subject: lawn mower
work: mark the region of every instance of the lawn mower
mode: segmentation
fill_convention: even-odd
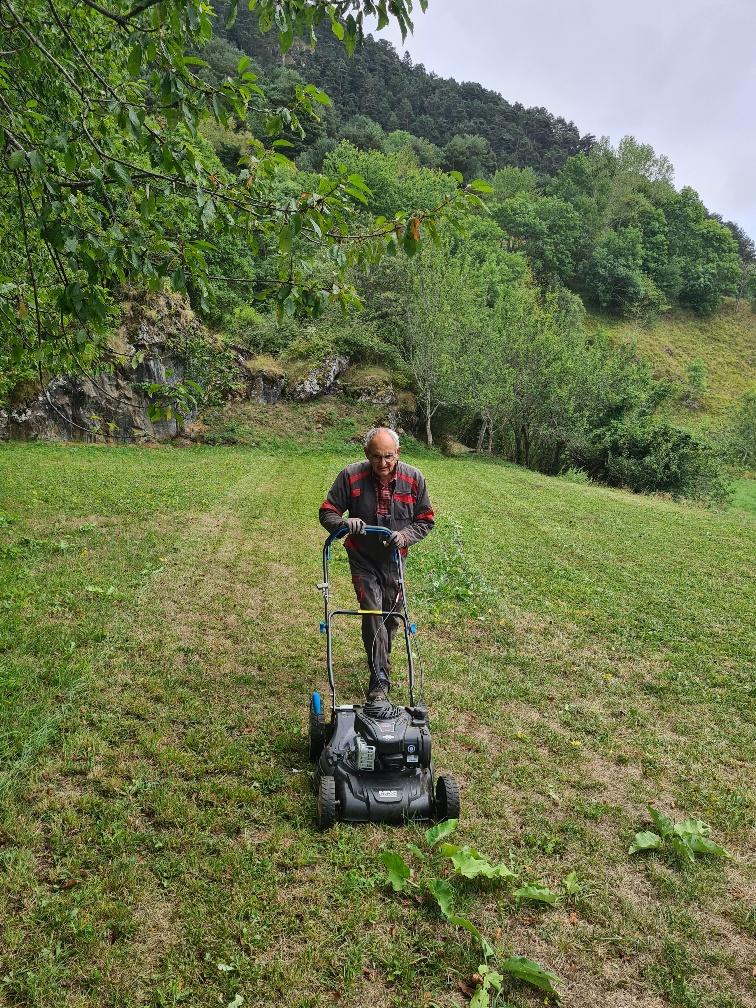
[[[329,582],[329,565],[332,543],[348,533],[344,527],[331,534],[323,546],[323,580],[318,586],[324,597],[325,618],[320,627],[326,638],[326,660],[330,700],[330,718],[327,722],[320,693],[312,692],[309,714],[309,756],[316,764],[313,781],[317,797],[317,827],[323,831],[338,821],[400,823],[412,820],[441,821],[459,816],[460,806],[459,787],[452,776],[442,775],[435,779],[428,712],[423,703],[416,703],[414,665],[411,638],[417,631],[408,616],[402,556],[394,547],[391,562],[397,566],[400,590],[393,610],[331,609]],[[361,616],[366,613],[399,619],[403,629],[408,672],[409,706],[397,706],[385,699],[368,699],[364,704],[337,704],[333,664],[332,624],[336,616]],[[366,526],[365,533],[382,536],[385,546],[390,530],[380,526]]]

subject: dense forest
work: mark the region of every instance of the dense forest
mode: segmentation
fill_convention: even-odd
[[[320,170],[327,156],[344,140],[362,150],[411,151],[419,166],[459,173],[467,180],[482,177],[495,180],[493,215],[503,230],[509,248],[524,251],[540,283],[560,282],[579,292],[586,302],[617,315],[635,314],[647,317],[676,304],[703,313],[715,311],[722,296],[736,296],[754,281],[746,266],[756,261],[754,244],[738,225],[709,212],[692,188],[674,189],[672,163],[628,137],[616,150],[590,136],[581,137],[575,126],[543,109],[525,109],[476,84],[442,79],[399,55],[389,43],[368,36],[350,57],[331,32],[321,32],[316,47],[297,46],[282,60],[274,36],[261,34],[254,14],[242,11],[227,35],[237,49],[217,38],[206,57],[220,76],[243,51],[255,58],[274,100],[290,99],[296,84],[310,79],[329,94],[334,102],[316,130],[293,144],[299,167]]]
[[[285,25],[272,1],[253,12],[224,10],[215,23],[193,2],[128,12],[119,21],[61,2],[51,22],[40,0],[6,22],[15,43],[4,47],[1,69],[15,100],[2,110],[6,168],[0,229],[0,294],[7,335],[2,347],[0,395],[13,404],[60,372],[95,369],[107,361],[122,290],[169,285],[184,293],[217,336],[212,354],[194,347],[185,381],[154,391],[160,402],[195,408],[234,389],[223,340],[296,368],[339,352],[357,365],[382,367],[417,399],[420,430],[429,442],[446,433],[548,473],[572,470],[617,485],[711,498],[722,496],[721,457],[749,458],[753,399],[746,397],[730,428],[747,434],[722,448],[658,418],[659,406],[675,397],[695,401],[695,374],[683,391],[659,380],[634,350],[587,331],[585,307],[644,321],[674,307],[710,315],[725,298],[756,299],[753,244],[737,225],[719,220],[690,188],[675,189],[670,161],[629,136],[615,149],[541,109],[524,109],[479,86],[440,79],[363,34],[360,21],[344,11],[295,3]],[[392,7],[400,21],[411,3]]]
[[[322,32],[315,47],[299,45],[286,56],[283,66],[293,68],[328,92],[337,110],[349,109],[352,116],[366,116],[387,132],[403,130],[444,149],[453,137],[480,138],[477,154],[479,165],[473,174],[491,173],[499,165],[509,164],[552,175],[570,156],[590,150],[594,137],[581,137],[575,126],[542,108],[526,108],[472,82],[460,84],[425,71],[423,65],[413,65],[408,53],[401,60],[390,42],[368,35],[350,58],[332,32]],[[260,34],[254,14],[242,11],[227,35],[237,46],[252,55],[267,74],[274,76],[283,61],[274,36]],[[431,168],[441,165],[441,154],[426,147],[425,156]]]

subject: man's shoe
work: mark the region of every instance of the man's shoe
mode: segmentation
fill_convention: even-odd
[[[380,683],[370,687],[367,696],[368,701],[372,702],[382,700],[388,700],[389,687],[388,684]]]

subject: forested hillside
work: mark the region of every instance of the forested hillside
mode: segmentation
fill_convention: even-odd
[[[670,370],[636,349],[670,310],[702,321],[756,302],[754,243],[734,224],[720,221],[690,188],[676,189],[670,161],[629,136],[613,149],[542,110],[523,109],[476,85],[441,80],[362,34],[357,19],[295,5],[300,20],[284,25],[272,2],[213,26],[206,13],[170,27],[176,44],[160,48],[152,37],[164,14],[154,10],[138,35],[115,35],[90,14],[49,21],[40,0],[19,21],[22,44],[2,57],[21,111],[8,117],[6,212],[0,218],[0,288],[9,338],[1,349],[0,393],[12,407],[32,392],[49,398],[48,381],[61,372],[90,373],[119,354],[113,336],[124,292],[170,285],[185,295],[212,333],[204,346],[184,347],[178,376],[142,383],[156,411],[186,417],[239,392],[233,361],[269,361],[289,385],[308,368],[346,359],[352,368],[377,368],[416,405],[405,419],[430,445],[449,436],[550,474],[568,470],[615,485],[716,500],[723,497],[722,463],[754,466],[751,326],[743,322],[742,382],[717,392],[715,436],[701,423],[674,423],[681,412],[706,413],[709,377],[726,373],[707,351],[704,322],[699,353]],[[77,422],[76,434],[102,436],[102,428]],[[586,308],[607,321],[603,327],[586,322]],[[75,89],[66,67],[81,64]],[[314,26],[320,46],[306,45]],[[137,368],[139,350],[125,356]],[[641,337],[624,340],[628,326]]]
[[[442,149],[451,143],[449,153],[461,162],[460,170],[477,160],[473,174],[492,173],[496,165],[510,164],[550,175],[560,168],[568,157],[589,150],[595,138],[581,135],[575,126],[543,108],[527,108],[473,82],[460,83],[427,72],[422,65],[413,65],[408,53],[401,59],[389,41],[368,35],[350,58],[332,32],[321,32],[316,47],[297,46],[286,56],[283,66],[293,68],[325,90],[334,102],[336,113],[346,119],[366,115],[386,132],[404,130]],[[227,36],[241,49],[250,53],[268,74],[283,65],[275,37],[260,34],[255,13],[242,10]],[[432,148],[425,148],[426,158],[433,158]],[[225,12],[225,4],[217,3],[218,11]],[[484,140],[475,145],[473,138]]]

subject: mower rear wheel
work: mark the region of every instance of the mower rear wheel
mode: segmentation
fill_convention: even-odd
[[[335,824],[336,820],[337,801],[336,796],[336,783],[334,778],[330,776],[325,776],[320,778],[317,800],[317,826],[319,830],[323,831]]]
[[[442,775],[437,778],[435,793],[435,802],[434,817],[437,822],[459,818],[460,812],[460,792],[459,785],[451,775]]]

